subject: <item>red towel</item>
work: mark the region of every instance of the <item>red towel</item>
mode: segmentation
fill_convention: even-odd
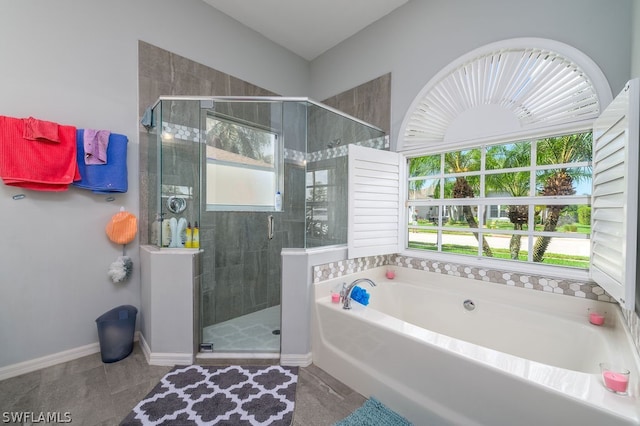
[[[76,127],[56,124],[59,142],[52,142],[46,139],[31,140],[25,139],[25,124],[26,120],[4,116],[0,116],[0,176],[5,184],[40,191],[65,191],[70,183],[81,178],[80,177],[76,161]],[[45,133],[51,129],[49,126]]]
[[[24,119],[24,138],[30,140],[43,141],[60,142],[58,132],[58,124],[53,122],[36,119],[32,117]]]

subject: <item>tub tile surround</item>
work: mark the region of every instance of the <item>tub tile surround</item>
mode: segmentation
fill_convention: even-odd
[[[584,298],[613,303],[617,303],[600,286],[592,282],[562,279],[530,274],[523,274],[505,270],[500,270],[447,262],[412,257],[396,254],[391,254],[342,260],[314,266],[312,271],[314,284],[386,265],[396,267],[415,269],[478,280],[533,290]],[[621,308],[638,353],[640,354],[640,320],[635,312]]]
[[[594,283],[555,278],[530,274],[522,274],[504,270],[481,268],[475,266],[410,257],[395,254],[391,255],[373,256],[346,260],[315,266],[313,273],[315,283],[366,270],[386,265],[422,270],[512,286],[573,296],[608,302],[615,302],[601,287]]]

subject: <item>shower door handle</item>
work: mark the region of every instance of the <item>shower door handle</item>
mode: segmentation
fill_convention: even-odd
[[[274,219],[273,215],[269,215],[268,218],[268,238],[269,240],[273,239],[274,233]]]

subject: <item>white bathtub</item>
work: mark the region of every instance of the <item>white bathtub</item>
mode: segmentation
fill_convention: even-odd
[[[365,396],[375,396],[418,426],[425,425],[640,425],[640,388],[638,378],[640,361],[617,305],[404,268],[394,268],[397,277],[391,281],[383,277],[387,267],[383,267],[316,284],[312,329],[313,363]],[[351,310],[343,310],[342,305],[331,303],[330,292],[336,285],[363,277],[372,278],[378,287],[361,284],[371,295],[370,305],[366,307],[354,302]],[[603,387],[599,372],[599,362],[622,364],[632,372],[628,396],[612,394]],[[604,327],[588,323],[588,313],[594,310],[607,313]],[[474,302],[476,308],[469,312],[462,305],[467,298]]]

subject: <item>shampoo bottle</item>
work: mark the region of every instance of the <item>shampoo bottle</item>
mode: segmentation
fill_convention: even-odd
[[[165,218],[162,222],[161,229],[161,246],[164,247],[168,247],[170,244],[171,238],[171,234],[170,221],[166,219]]]
[[[198,248],[200,247],[199,242],[199,231],[198,224],[196,221],[192,230],[192,240],[191,247],[194,248]]]
[[[282,196],[279,190],[275,195],[274,206],[275,211],[281,211],[282,209]]]
[[[187,248],[192,248],[192,237],[193,235],[191,226],[189,221],[186,231],[184,247]]]

